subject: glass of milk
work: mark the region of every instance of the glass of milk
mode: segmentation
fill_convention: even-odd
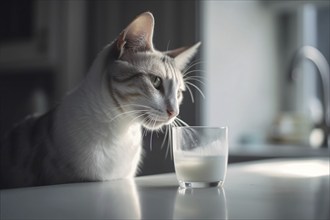
[[[228,127],[213,127],[192,126],[188,127],[172,127],[173,139],[173,147],[175,170],[177,178],[181,187],[186,188],[199,188],[215,186],[222,186],[224,182],[226,174],[228,157]]]

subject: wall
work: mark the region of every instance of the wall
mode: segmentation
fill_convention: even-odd
[[[238,144],[242,138],[251,138],[255,141],[264,138],[275,115],[278,110],[278,85],[277,56],[275,18],[272,11],[258,1],[203,1],[203,35],[204,51],[203,55],[206,80],[205,92],[206,96],[203,112],[203,122],[207,125],[220,126],[229,125],[229,135],[231,144],[234,145]]]

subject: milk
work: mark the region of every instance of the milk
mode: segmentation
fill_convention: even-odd
[[[181,187],[200,187],[215,186],[214,184],[221,185],[223,184],[226,172],[227,166],[228,151],[227,130],[226,128],[221,129],[204,127],[196,127],[187,129],[181,128],[173,129],[174,134],[173,148],[174,156],[174,160],[176,175]]]
[[[189,156],[179,153],[175,155],[175,169],[177,177],[179,181],[190,182],[210,182],[223,181],[225,176],[227,165],[227,156],[220,155],[214,156]]]

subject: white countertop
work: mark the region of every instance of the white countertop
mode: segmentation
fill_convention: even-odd
[[[213,188],[186,190],[178,188],[178,184],[174,173],[149,176],[138,177],[133,180],[121,180],[106,182],[80,183],[15,189],[0,190],[0,219],[179,219],[186,219],[190,218],[203,219],[330,219],[329,204],[330,197],[329,186],[329,158],[311,158],[309,159],[280,159],[234,164],[229,165],[224,188]]]

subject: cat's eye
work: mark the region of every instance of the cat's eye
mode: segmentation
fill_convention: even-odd
[[[160,89],[162,83],[162,79],[159,77],[151,74],[150,77],[150,79],[154,87],[158,90]]]

